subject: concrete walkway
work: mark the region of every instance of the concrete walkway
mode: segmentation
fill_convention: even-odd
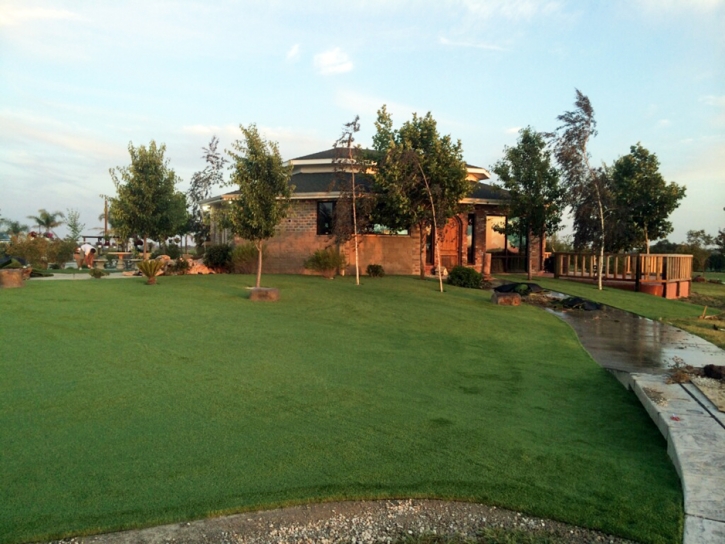
[[[669,455],[682,482],[685,514],[684,544],[725,544],[725,415],[693,384],[666,384],[666,371],[676,358],[692,366],[701,367],[707,364],[725,365],[725,352],[705,340],[670,326],[609,308],[600,312],[553,312],[573,327],[585,348],[599,364],[611,371],[627,388],[633,390],[667,441]]]

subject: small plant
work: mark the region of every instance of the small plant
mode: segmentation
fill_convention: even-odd
[[[89,274],[92,278],[96,279],[100,279],[104,277],[109,275],[109,272],[106,271],[102,269],[95,269],[95,268],[89,270]]]
[[[473,269],[462,266],[456,266],[449,272],[448,279],[448,283],[455,286],[467,288],[481,289],[483,285],[483,278],[482,274]]]
[[[384,277],[385,275],[384,269],[382,265],[376,264],[369,264],[366,269],[368,277]]]
[[[178,245],[174,243],[168,244],[163,244],[158,247],[151,255],[152,258],[155,258],[161,255],[167,255],[173,260],[180,258],[182,253],[181,249]]]
[[[189,270],[191,266],[187,260],[181,257],[180,257],[169,264],[168,270],[172,273],[180,275],[186,274]]]
[[[256,272],[258,260],[258,251],[253,242],[246,242],[246,243],[238,245],[232,250],[231,263],[232,261],[232,268],[235,273],[246,274],[250,274]],[[262,253],[263,260],[266,260],[267,256],[266,246],[263,246]]]
[[[139,270],[147,279],[147,285],[155,285],[157,276],[164,269],[165,263],[161,261],[155,260],[148,260],[138,263]]]
[[[345,257],[332,247],[315,251],[304,263],[304,268],[320,272],[324,276],[328,278],[334,277],[336,270],[345,266],[346,262]]]
[[[204,265],[217,271],[227,271],[230,269],[232,261],[232,247],[228,244],[218,244],[207,247],[204,256]]]

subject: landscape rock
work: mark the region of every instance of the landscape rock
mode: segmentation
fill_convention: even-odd
[[[255,301],[279,301],[279,290],[276,288],[262,288],[264,287],[256,288],[257,287],[250,289],[250,300]]]
[[[521,303],[521,295],[515,292],[507,293],[494,292],[491,299],[494,304],[501,305],[519,306]]]

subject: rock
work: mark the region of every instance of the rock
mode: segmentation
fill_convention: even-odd
[[[724,380],[723,376],[725,375],[725,366],[721,366],[711,364],[704,366],[703,371],[704,375],[709,378],[719,380]]]
[[[23,287],[23,282],[25,273],[23,268],[11,269],[5,268],[7,269],[0,269],[0,288],[18,288]]]
[[[256,288],[256,287],[251,289],[249,299],[253,301],[279,301],[279,290],[276,288],[262,288],[264,287]]]
[[[521,303],[521,295],[515,292],[509,293],[504,293],[494,292],[491,299],[494,304],[501,305],[519,306]]]
[[[189,261],[190,267],[187,274],[214,274],[215,272],[207,267],[207,266],[203,264],[203,260],[199,259],[200,260],[193,260]]]

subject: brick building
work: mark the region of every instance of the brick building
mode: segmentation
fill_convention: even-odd
[[[341,195],[340,189],[351,174],[342,172],[336,162],[336,149],[331,149],[289,160],[293,168],[291,182],[294,187],[291,206],[288,215],[278,227],[277,234],[266,242],[267,252],[264,272],[301,274],[308,273],[302,264],[313,252],[336,244],[332,232],[334,215]],[[495,231],[493,227],[506,221],[502,207],[506,197],[506,192],[482,182],[491,176],[485,168],[467,165],[467,178],[474,186],[470,196],[462,201],[466,211],[450,219],[445,228],[440,245],[441,262],[448,270],[457,265],[471,266],[482,272],[486,252],[506,252],[508,243],[505,236]],[[359,264],[363,273],[368,264],[381,264],[387,274],[416,275],[420,273],[419,234],[416,228],[396,233],[388,232],[384,227],[375,225],[359,237]],[[212,220],[212,243],[236,242],[227,230],[220,229]],[[213,211],[235,197],[235,191],[206,200],[203,204]],[[429,233],[426,238],[425,264],[426,272],[430,273],[434,264],[433,237]],[[353,242],[347,242],[338,249],[346,255],[348,264],[345,273],[354,273]],[[365,182],[366,174],[356,174]]]

